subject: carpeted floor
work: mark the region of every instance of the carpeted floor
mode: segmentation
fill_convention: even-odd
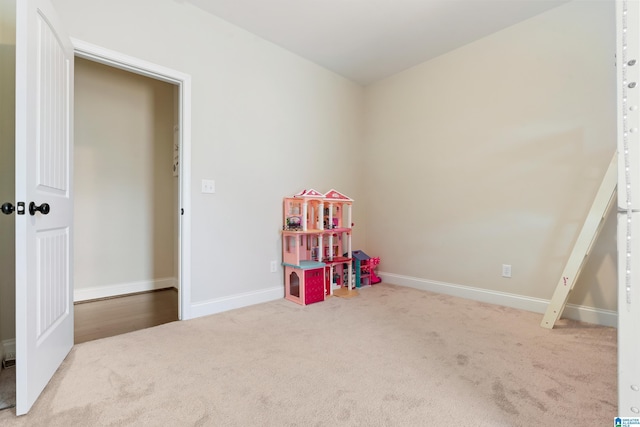
[[[4,369],[0,369],[0,410],[11,408],[15,406],[15,400],[16,384],[15,379],[16,371],[15,366]]]
[[[360,291],[360,296],[351,299],[335,298],[305,307],[281,300],[193,320],[168,324],[75,346],[28,415],[16,418],[14,410],[0,411],[0,425],[7,426],[359,426],[541,426],[562,425],[600,427],[610,425],[616,413],[616,329],[563,320],[553,331],[539,327],[541,315],[382,283]]]

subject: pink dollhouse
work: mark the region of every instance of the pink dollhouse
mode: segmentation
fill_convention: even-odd
[[[352,206],[353,200],[333,189],[324,194],[310,188],[290,197],[283,198],[283,229],[282,234],[283,256],[283,264],[285,272],[285,299],[304,305],[325,300],[326,295],[334,295],[334,288],[339,288],[337,295],[351,296],[355,293],[352,275],[352,251],[351,247],[352,217]]]

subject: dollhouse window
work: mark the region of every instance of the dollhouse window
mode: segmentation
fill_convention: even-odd
[[[292,253],[295,246],[295,238],[290,236],[287,236],[285,240],[286,248],[286,252],[288,253]]]

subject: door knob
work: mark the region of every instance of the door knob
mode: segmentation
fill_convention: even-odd
[[[12,214],[15,210],[15,208],[13,204],[9,202],[5,202],[7,203],[2,204],[1,209],[4,214],[8,215]]]
[[[31,216],[35,215],[36,211],[40,212],[44,215],[48,214],[50,210],[50,206],[46,203],[42,203],[39,207],[34,202],[30,202],[29,207],[29,212]]]

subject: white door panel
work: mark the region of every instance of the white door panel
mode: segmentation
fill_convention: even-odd
[[[48,0],[22,0],[16,3],[17,17],[16,46],[16,201],[25,203],[26,213],[16,216],[16,392],[16,411],[19,416],[28,411],[73,346],[72,261],[72,192],[73,74],[73,48]],[[42,210],[30,213],[29,205],[32,201]],[[51,211],[46,211],[45,202]]]

